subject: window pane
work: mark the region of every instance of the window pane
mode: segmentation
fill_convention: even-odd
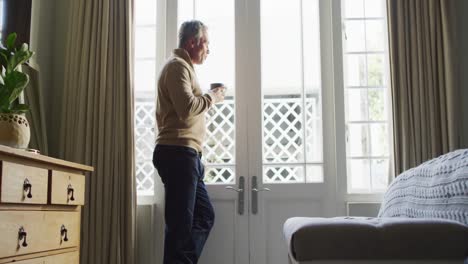
[[[134,65],[135,107],[134,118],[135,126],[134,130],[135,144],[135,162],[137,193],[139,196],[150,195],[154,195],[154,177],[156,172],[152,163],[152,153],[154,149],[155,141],[155,104],[156,82],[156,60],[155,56],[156,48],[156,31],[157,27],[156,23],[157,5],[157,1],[153,0],[135,0],[135,32],[134,47],[135,56]]]
[[[383,64],[384,60],[384,56],[379,54],[370,54],[367,56],[368,64],[368,85],[371,86],[381,86],[385,85],[384,80],[384,68]]]
[[[388,159],[375,159],[371,160],[371,168],[372,186],[372,190],[375,191],[385,191],[386,187],[388,186],[389,164],[389,163]]]
[[[383,0],[364,0],[365,2],[365,16],[368,17],[384,17],[385,15],[385,1]]]
[[[138,60],[138,58],[155,58],[156,50],[156,27],[136,27],[135,32],[135,56]]]
[[[196,66],[198,80],[203,90],[209,90],[209,83],[223,83],[228,86],[227,96],[234,95],[235,87],[235,45],[234,6],[234,0],[211,0],[195,1],[196,17],[189,16],[192,8],[190,3],[194,1],[179,0],[180,11],[179,14],[179,27],[182,22],[192,19],[198,19],[208,26],[208,33],[210,41],[210,53],[205,63],[200,66]]]
[[[306,162],[323,163],[322,101],[321,88],[321,72],[319,7],[318,1],[264,0],[261,3],[261,64],[263,103],[263,140],[264,182],[273,183],[312,182],[323,182],[322,165],[307,164]],[[278,34],[281,34],[281,49],[288,52],[278,52]],[[307,173],[307,181],[304,172],[304,168],[308,168]],[[303,163],[304,165],[293,165],[289,163]]]
[[[374,156],[387,156],[389,152],[388,145],[388,126],[385,122],[384,124],[370,124],[370,131],[372,140],[371,145],[371,155]]]
[[[352,192],[353,191],[362,191],[360,190],[368,191],[370,188],[370,165],[368,159],[349,159],[347,164],[348,166],[348,184]]]
[[[135,63],[135,75],[134,79],[135,83],[135,90],[138,92],[145,92],[145,91],[154,93],[156,89],[156,81],[155,64],[155,60],[137,60]]]
[[[301,19],[300,1],[296,0],[263,0],[261,3],[261,19],[262,77],[262,87],[264,95],[269,95],[302,94],[302,70]],[[278,52],[278,39],[280,34],[281,36],[281,49],[288,52]]]
[[[370,89],[368,90],[369,114],[369,119],[373,121],[386,121],[388,117],[387,114],[387,98],[386,94],[387,90],[385,89]]]
[[[178,30],[182,22],[189,20],[194,19],[194,0],[178,0]]]
[[[303,20],[303,46],[306,47],[303,51],[304,79],[304,86],[307,94],[311,96],[315,95],[320,96],[321,94],[321,64],[320,41],[320,24],[318,19],[319,17],[319,9],[316,0],[312,1],[302,1],[303,15],[302,14]],[[319,111],[318,116],[321,117],[321,104],[318,109]],[[319,98],[319,104],[321,101]]]
[[[369,148],[368,124],[349,124],[348,127],[349,130],[348,135],[348,157],[356,157],[369,156],[370,153]]]
[[[355,18],[359,17],[360,18],[364,17],[364,0],[345,0],[343,1],[344,5],[344,17],[347,18]]]
[[[136,166],[136,183],[137,191],[139,195],[154,195],[154,179],[155,171],[154,166],[151,161],[146,161],[142,162],[138,160],[137,159]]]
[[[367,101],[368,97],[367,90],[368,89],[355,88],[351,89],[346,89],[345,99],[346,105],[346,119],[349,121],[364,121],[368,120],[368,106]]]
[[[264,183],[305,183],[304,172],[304,166],[263,166],[264,175],[263,180]]]
[[[306,162],[323,162],[323,151],[322,119],[315,119],[307,118],[306,137]]]
[[[349,86],[365,86],[367,85],[366,66],[366,56],[364,55],[347,55],[345,59],[346,61],[346,85]]]
[[[365,25],[364,21],[360,20],[356,21],[346,21],[345,27],[346,29],[346,41],[345,43],[346,47],[346,51],[349,52],[365,51],[366,49],[365,44],[366,46],[365,39]]]
[[[303,72],[304,88],[306,96],[305,100],[306,136],[306,162],[323,162],[323,158],[322,111],[321,76],[320,36],[319,10],[317,1],[302,1],[303,33],[303,47],[307,47],[303,49]],[[315,179],[319,182],[323,181],[323,174],[322,178],[316,177]],[[307,169],[307,177],[309,177],[309,169]],[[314,182],[308,178],[307,182]],[[317,172],[313,175],[319,175]],[[317,166],[313,166],[315,169]]]
[[[156,19],[157,1],[155,0],[136,0],[135,3],[135,23],[137,26],[140,25],[156,25]]]
[[[367,50],[370,51],[384,51],[385,49],[384,43],[385,39],[384,32],[384,22],[380,20],[370,20],[365,22],[366,34],[366,40]]]
[[[178,21],[179,29],[182,22],[193,19],[201,20],[208,27],[209,45],[210,53],[205,63],[201,66],[195,65],[197,73],[198,80],[203,90],[208,91],[210,83],[224,83],[228,88],[224,102],[220,104],[216,104],[206,115],[207,121],[207,132],[203,158],[207,168],[205,180],[206,184],[230,184],[235,183],[235,91],[235,45],[234,0],[205,0],[201,1],[183,0],[179,0]]]

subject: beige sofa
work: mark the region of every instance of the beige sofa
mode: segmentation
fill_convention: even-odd
[[[284,224],[283,230],[289,251],[290,262],[295,264],[346,263],[364,264],[373,263],[402,263],[446,264],[451,263],[468,264],[468,149],[451,152],[426,162],[399,175],[389,187],[385,196],[377,218],[359,217],[313,218],[301,217],[289,218]]]

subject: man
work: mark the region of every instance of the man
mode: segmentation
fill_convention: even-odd
[[[173,50],[173,55],[166,63],[159,76],[157,92],[156,118],[159,131],[153,156],[153,162],[164,184],[166,201],[165,208],[165,219],[166,223],[164,253],[164,264],[197,263],[202,250],[214,222],[214,211],[203,181],[204,173],[204,167],[201,162],[202,144],[206,129],[205,122],[205,114],[214,104],[224,100],[223,86],[213,90],[203,95],[198,83],[194,69],[192,64],[203,64],[209,53],[207,28],[202,22],[194,20],[183,23],[179,31],[179,40],[178,49]]]

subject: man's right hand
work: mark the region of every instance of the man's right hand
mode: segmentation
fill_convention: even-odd
[[[210,96],[214,99],[214,104],[219,103],[224,101],[225,93],[225,87],[218,87],[209,91]]]

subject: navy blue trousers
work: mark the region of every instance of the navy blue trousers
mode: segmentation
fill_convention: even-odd
[[[214,222],[214,211],[203,181],[204,173],[204,167],[200,159],[202,155],[194,149],[182,146],[156,145],[153,155],[153,163],[159,174],[164,185],[165,191],[165,220],[166,224],[165,228],[164,249],[164,264],[193,264],[197,263]]]

